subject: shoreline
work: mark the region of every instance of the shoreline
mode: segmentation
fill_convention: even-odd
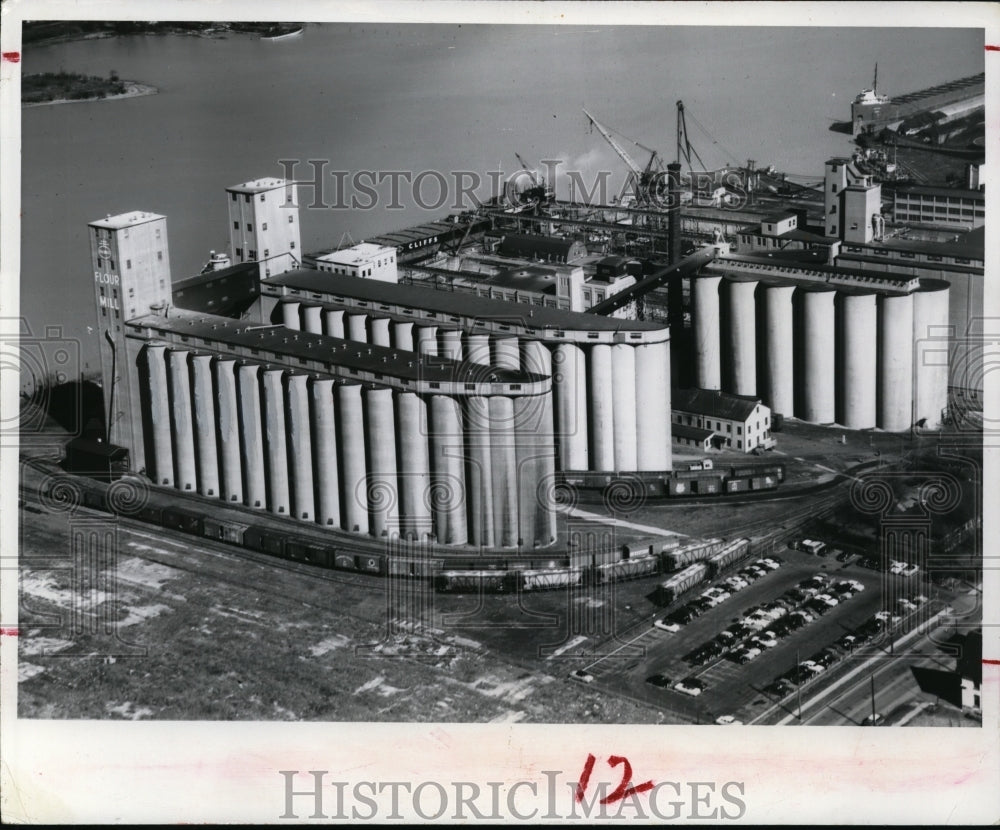
[[[60,98],[49,101],[31,102],[22,102],[22,108],[37,107],[56,105],[98,102],[140,97],[158,94],[159,90],[157,87],[132,81],[123,81],[127,87],[126,93],[110,95],[102,97],[94,97],[79,99]]]

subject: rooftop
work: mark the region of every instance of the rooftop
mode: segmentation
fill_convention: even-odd
[[[103,219],[93,221],[89,223],[90,226],[114,230],[130,227],[166,218],[165,216],[143,211],[133,211],[113,216],[109,214]]]
[[[299,269],[270,278],[261,283],[262,292],[267,293],[269,287],[296,289],[310,293],[317,300],[329,302],[343,302],[342,298],[347,297],[386,306],[378,310],[388,316],[393,314],[391,306],[429,311],[450,318],[455,322],[478,323],[482,320],[499,321],[528,330],[554,329],[568,331],[625,332],[667,332],[666,327],[659,323],[604,317],[533,305],[528,306],[495,299],[413,285],[397,284],[333,274],[309,269]]]
[[[394,251],[393,247],[364,242],[353,246],[328,253],[318,257],[317,261],[347,264],[357,264],[365,262],[375,256]]]
[[[911,195],[920,195],[938,197],[968,199],[975,201],[985,201],[985,193],[980,190],[919,185],[904,185],[896,188],[896,192]]]
[[[746,421],[761,402],[757,397],[741,396],[710,390],[672,388],[671,393],[671,409],[711,417],[728,420]],[[679,425],[673,424],[672,429],[676,430]]]
[[[269,191],[280,187],[296,185],[294,181],[271,177],[259,179],[236,185],[227,188],[228,192],[249,193],[257,193]]]
[[[673,423],[671,426],[672,434],[676,437],[703,441],[715,434],[714,430],[700,428],[681,424]]]
[[[249,325],[244,321],[176,309],[169,317],[147,315],[128,322],[130,329],[144,329],[154,338],[158,335],[174,335],[166,339],[188,343],[194,352],[200,346],[210,350],[213,344],[220,344],[240,354],[255,357],[262,362],[269,360],[284,361],[301,367],[301,372],[324,371],[344,377],[361,372],[367,373],[375,382],[384,381],[386,376],[412,382],[464,383],[536,383],[549,380],[545,375],[456,361],[442,357],[421,355],[417,353],[275,326]]]

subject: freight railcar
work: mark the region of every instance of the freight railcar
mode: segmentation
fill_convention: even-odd
[[[748,557],[751,551],[749,539],[738,539],[728,544],[721,550],[709,558],[707,562],[712,578],[720,573],[734,564]]]
[[[663,549],[660,555],[663,571],[669,573],[674,572],[695,563],[707,560],[724,548],[726,544],[724,540],[717,538],[711,538],[686,543],[676,547]]]
[[[446,593],[507,593],[514,590],[516,575],[505,571],[487,570],[463,570],[457,571],[449,570],[438,573],[434,578],[434,583],[436,590]]]
[[[709,575],[709,568],[706,563],[700,562],[689,566],[683,570],[660,583],[655,592],[655,601],[663,605],[668,605],[700,583]]]
[[[641,556],[635,556],[615,562],[599,565],[594,568],[594,579],[597,585],[619,580],[635,579],[660,573],[660,561],[658,556],[646,554]]]
[[[558,588],[572,587],[580,585],[583,580],[583,569],[577,568],[562,568],[560,569],[526,570],[518,572],[517,577],[522,590],[527,591],[548,590]]]

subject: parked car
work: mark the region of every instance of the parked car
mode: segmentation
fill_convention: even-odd
[[[742,725],[742,721],[737,719],[731,715],[722,715],[716,719],[715,723],[719,725]]]
[[[653,626],[657,628],[671,633],[675,633],[679,632],[683,624],[680,620],[668,618],[658,619],[654,620]]]
[[[737,661],[743,664],[750,662],[762,653],[762,649],[757,647],[748,647],[737,653],[736,654]]]
[[[768,693],[779,697],[783,697],[793,691],[795,687],[791,681],[783,677],[779,677],[773,681],[768,685],[764,687],[764,691]]]
[[[857,555],[848,551],[839,553],[836,557],[837,561],[843,563],[847,563]]]
[[[853,634],[845,634],[839,639],[838,639],[836,644],[840,647],[846,650],[851,650],[859,644],[859,639],[857,635]]]
[[[570,673],[569,677],[576,681],[588,684],[594,682],[594,677],[583,670],[575,670]]]
[[[673,688],[677,691],[690,696],[695,697],[699,695],[707,688],[705,683],[695,678],[687,678],[675,684]]]
[[[772,648],[778,646],[778,639],[773,633],[767,632],[762,632],[751,639],[751,642],[763,648]]]

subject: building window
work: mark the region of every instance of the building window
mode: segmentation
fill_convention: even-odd
[[[836,193],[837,191],[837,185],[838,184],[834,183],[831,186],[831,193]]]
[[[242,249],[240,248],[236,248],[235,250],[236,256],[242,258]]]
[[[293,215],[289,215],[288,220],[290,224],[294,222],[294,217]]]
[[[237,195],[234,191],[231,195],[232,201],[237,201]]]
[[[267,230],[267,223],[265,222],[266,223],[262,223],[262,230],[265,231]]]
[[[246,194],[244,195],[245,201],[245,203],[250,203],[251,199],[251,198],[250,194]]]
[[[163,252],[161,251],[157,251],[157,257],[158,261],[162,261],[163,257]]]
[[[295,241],[293,240],[294,241],[290,241],[290,248],[293,249],[295,248]]]
[[[248,251],[248,258],[254,260],[257,258],[255,250],[252,250]]]
[[[833,215],[837,213],[837,207],[836,205],[832,205],[829,212],[832,216]]]
[[[727,423],[726,426],[726,432],[731,434],[732,432],[732,425]]]
[[[263,194],[260,194],[260,201],[263,202],[265,201],[265,194],[261,193]]]
[[[738,425],[737,428],[737,435],[742,435],[743,428],[741,427],[743,426]]]
[[[239,223],[238,221],[234,221],[234,229],[238,230],[239,228]]]
[[[247,223],[246,228],[247,232],[251,232],[252,234],[252,225],[249,223]]]

